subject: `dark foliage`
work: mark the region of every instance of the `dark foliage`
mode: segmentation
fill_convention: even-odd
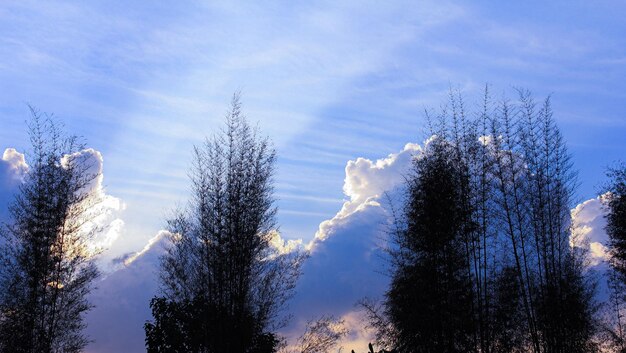
[[[524,321],[519,319],[521,311],[519,292],[519,285],[516,272],[513,267],[505,267],[496,275],[494,292],[492,320],[491,324],[493,331],[491,338],[493,342],[490,346],[490,351],[496,353],[519,352],[524,352],[524,334],[527,330],[524,324]]]
[[[495,201],[494,214],[495,229],[501,238],[501,250],[506,250],[507,261],[502,264],[516,273],[518,292],[509,295],[519,298],[520,305],[517,317],[523,319],[524,324],[517,327],[526,329],[525,336],[510,336],[515,340],[525,337],[515,349],[537,352],[589,352],[595,349],[593,340],[596,330],[594,319],[596,307],[593,300],[595,288],[594,283],[588,277],[583,266],[586,254],[579,247],[569,245],[572,240],[570,211],[577,183],[576,176],[565,143],[553,117],[549,97],[539,107],[527,91],[519,90],[519,104],[514,105],[505,100],[498,107],[490,124],[494,163],[491,173],[496,190],[492,196]],[[496,322],[501,318],[495,317]]]
[[[463,234],[469,215],[461,198],[461,184],[468,181],[462,178],[464,174],[463,166],[453,162],[454,150],[444,141],[437,139],[431,142],[424,157],[415,161],[415,177],[409,183],[405,213],[406,227],[398,232],[396,240],[398,247],[391,285],[386,295],[386,307],[388,315],[397,332],[396,349],[400,352],[465,352],[471,350],[473,329],[471,285],[466,268],[466,260],[463,250]]]
[[[205,307],[200,300],[176,302],[168,301],[166,298],[158,297],[152,299],[150,305],[153,317],[153,322],[145,324],[147,353],[169,352],[173,353],[200,352],[200,348],[204,344],[203,339],[203,334],[206,329],[197,323],[204,323],[201,318],[207,315],[203,312]]]
[[[611,179],[608,190],[610,194],[608,202],[608,209],[606,230],[610,240],[610,247],[613,259],[612,263],[615,269],[622,274],[622,282],[626,283],[626,166],[622,165],[621,167],[610,169],[608,175]]]
[[[283,353],[318,353],[331,352],[338,344],[349,332],[343,320],[338,320],[331,316],[322,316],[315,320],[308,321],[304,332],[298,339],[295,346],[289,349],[284,349],[279,352]],[[338,351],[341,351],[341,346]]]
[[[252,342],[243,340],[251,337],[254,324],[251,319],[247,320],[248,328],[243,328],[232,322],[224,322],[223,315],[218,314],[218,308],[209,306],[206,299],[197,297],[190,301],[186,300],[179,302],[171,301],[162,297],[152,298],[150,305],[154,320],[145,324],[147,353],[181,353],[210,351],[211,347],[220,347],[224,338],[221,334],[232,332],[244,333],[239,342],[230,342],[229,349],[236,351],[247,351],[253,353],[273,353],[279,342],[276,336],[272,333],[267,333],[256,336]]]

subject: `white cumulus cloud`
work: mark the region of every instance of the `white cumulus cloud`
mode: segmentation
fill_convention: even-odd
[[[606,245],[608,244],[608,236],[605,230],[606,224],[605,216],[606,212],[605,204],[607,195],[605,194],[592,199],[587,200],[579,204],[571,210],[572,222],[572,231],[571,244],[575,246],[585,248],[588,252],[589,261],[591,266],[596,266],[608,260],[609,256]]]
[[[120,199],[111,195],[107,194],[103,184],[104,176],[103,172],[104,160],[102,155],[99,151],[89,148],[64,157],[61,162],[66,168],[70,160],[76,163],[79,163],[86,168],[85,172],[96,176],[86,187],[87,191],[93,193],[99,201],[98,203],[89,210],[91,220],[88,227],[97,227],[99,230],[93,240],[93,247],[106,250],[122,235],[124,222],[121,218],[121,213],[126,207],[125,203]],[[105,251],[103,257],[108,257]]]
[[[0,221],[5,220],[8,215],[7,206],[11,201],[15,192],[20,184],[23,180],[25,175],[28,170],[28,166],[26,163],[24,154],[18,152],[13,148],[6,148],[0,160]]]
[[[384,158],[374,161],[364,158],[358,158],[347,162],[343,190],[349,201],[344,202],[343,206],[334,217],[321,223],[313,241],[308,246],[309,250],[314,248],[316,243],[325,239],[334,232],[338,225],[348,222],[346,218],[355,213],[363,211],[369,207],[381,207],[380,198],[387,192],[402,184],[411,164],[412,157],[421,153],[422,149],[418,144],[407,143],[401,152],[391,154]]]
[[[8,175],[5,176],[17,181],[22,181],[25,175],[28,170],[28,166],[25,160],[24,154],[18,152],[13,148],[7,148],[4,152],[0,163],[4,164],[3,165],[4,173]]]
[[[361,298],[368,297],[377,299],[382,296],[388,283],[388,277],[383,274],[387,265],[386,254],[381,246],[385,239],[391,221],[385,194],[394,192],[404,185],[405,178],[410,170],[413,158],[422,154],[422,148],[417,144],[409,143],[400,151],[374,161],[360,157],[346,164],[343,190],[348,199],[334,217],[321,223],[315,237],[306,247],[310,252],[310,256],[304,264],[302,277],[296,289],[297,293],[291,305],[291,311],[294,316],[293,322],[284,330],[284,334],[292,340],[298,337],[303,331],[307,321],[323,314],[331,314],[342,319],[351,332],[342,343],[346,351],[360,351],[366,348],[371,338],[359,309],[355,305]]]
[[[301,250],[303,247],[303,243],[301,239],[283,239],[278,231],[272,232],[272,237],[270,241],[270,245],[280,254],[285,254],[290,253],[294,251]]]

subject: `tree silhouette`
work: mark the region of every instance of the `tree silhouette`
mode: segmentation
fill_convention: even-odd
[[[575,172],[563,138],[552,115],[549,98],[538,105],[528,91],[518,90],[518,101],[513,103],[506,99],[493,104],[486,89],[480,112],[468,114],[460,93],[451,92],[448,104],[435,115],[427,112],[427,123],[432,137],[422,157],[417,157],[413,174],[408,177],[404,216],[396,219],[397,229],[392,232],[395,245],[391,252],[392,280],[381,312],[374,304],[362,305],[369,317],[370,325],[376,329],[376,344],[386,348],[395,348],[400,351],[435,352],[469,351],[490,352],[588,352],[596,349],[596,305],[594,301],[595,285],[585,267],[586,254],[582,248],[573,246],[570,210],[577,185]]]
[[[89,339],[81,332],[85,325],[82,315],[92,307],[86,297],[93,288],[93,281],[99,275],[92,258],[94,254],[87,243],[97,229],[88,224],[92,216],[89,210],[99,202],[97,195],[90,191],[89,185],[99,176],[81,156],[84,145],[74,136],[66,137],[57,124],[49,116],[43,116],[31,108],[32,118],[29,128],[32,150],[29,156],[29,169],[10,209],[11,221],[2,228],[1,234],[4,240],[0,257],[0,352],[80,352],[86,345]]]
[[[519,103],[515,106],[504,100],[500,105],[497,113],[491,124],[491,133],[495,154],[494,178],[498,211],[499,233],[505,235],[518,279],[524,318],[528,332],[527,349],[536,352],[585,352],[593,349],[592,337],[595,333],[593,295],[595,288],[584,273],[584,255],[579,248],[571,246],[571,220],[570,211],[576,186],[576,175],[563,138],[553,118],[549,97],[539,107],[528,91],[519,90]]]
[[[171,245],[162,260],[161,273],[163,297],[152,300],[154,322],[146,323],[146,344],[149,352],[164,352],[171,345],[182,351],[197,352],[272,352],[279,340],[272,330],[283,323],[277,317],[287,300],[292,294],[303,257],[299,252],[281,253],[269,243],[275,235],[275,219],[276,209],[273,205],[273,178],[276,155],[266,138],[261,138],[257,130],[250,127],[242,114],[239,95],[235,94],[227,116],[225,130],[194,149],[194,163],[190,174],[192,197],[187,208],[168,221]]]
[[[464,226],[469,216],[461,200],[461,183],[465,183],[463,167],[453,160],[454,150],[445,140],[435,139],[429,143],[424,156],[414,161],[415,175],[408,183],[408,193],[404,214],[405,228],[398,232],[395,240],[399,249],[394,254],[394,268],[391,285],[386,295],[386,311],[397,333],[395,348],[400,352],[465,352],[471,350],[473,328],[471,286],[466,269],[466,258],[463,249]]]
[[[622,165],[621,167],[617,167],[609,170],[608,175],[611,179],[608,189],[610,193],[608,199],[608,213],[606,217],[607,221],[606,230],[610,240],[610,247],[613,261],[612,262],[614,268],[621,273],[622,281],[626,284],[626,166]]]

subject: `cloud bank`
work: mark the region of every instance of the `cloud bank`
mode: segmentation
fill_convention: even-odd
[[[402,150],[375,161],[363,158],[352,160],[346,163],[343,190],[348,199],[331,219],[321,222],[313,240],[305,245],[301,240],[285,239],[276,231],[271,244],[282,253],[303,249],[309,251],[310,256],[303,266],[303,275],[299,281],[288,311],[294,319],[280,332],[292,341],[304,332],[306,321],[330,314],[343,320],[351,332],[342,344],[346,350],[362,350],[371,338],[356,303],[364,297],[376,299],[381,298],[389,280],[385,274],[388,266],[384,245],[392,220],[386,195],[397,195],[404,183],[405,177],[410,171],[412,159],[422,153],[423,149],[418,144],[408,143]],[[115,257],[105,251],[99,264],[105,269],[105,274],[91,295],[91,301],[97,306],[87,314],[87,333],[94,340],[86,351],[90,353],[129,352],[145,352],[143,323],[151,319],[149,301],[158,291],[158,276],[159,260],[167,240],[168,231],[159,231],[142,249]],[[94,222],[106,226],[93,243],[103,247],[110,246],[122,235],[124,223],[119,216],[124,207],[123,201],[105,193],[102,174],[103,158],[98,151],[87,149],[76,154],[77,160],[90,166],[90,171],[101,175],[88,187],[103,199]],[[582,203],[572,210],[572,218],[577,246],[587,247],[593,266],[602,263],[606,256],[605,242],[603,196]],[[3,193],[14,192],[28,170],[24,155],[12,149],[7,149],[0,161],[0,185]]]
[[[87,353],[134,352],[145,352],[143,324],[152,317],[149,307],[150,299],[158,292],[157,272],[159,267],[159,257],[163,254],[168,232],[160,231],[149,241],[145,248],[124,258],[118,259],[116,271],[103,277],[97,284],[97,289],[91,293],[90,300],[96,306],[85,316],[88,324],[86,332],[93,340],[86,350]]]

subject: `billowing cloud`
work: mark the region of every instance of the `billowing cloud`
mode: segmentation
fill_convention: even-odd
[[[24,154],[18,152],[13,148],[6,148],[0,160],[0,221],[4,219],[8,216],[7,211],[7,207],[19,185],[23,180],[24,177],[28,170],[28,166],[25,160]]]
[[[571,210],[572,220],[572,233],[571,244],[578,247],[584,248],[588,253],[589,265],[594,266],[598,265],[608,260],[608,254],[606,245],[608,244],[608,236],[605,230],[606,224],[606,201],[607,195],[605,194],[581,203]]]
[[[604,194],[595,198],[584,201],[571,210],[572,222],[572,230],[571,245],[581,248],[586,252],[588,268],[596,280],[597,285],[596,292],[596,301],[600,303],[606,302],[609,297],[609,291],[607,277],[610,266],[609,262],[610,256],[608,249],[609,238],[605,228],[607,224],[606,219],[607,210],[606,206],[608,194]]]
[[[138,259],[147,254],[156,251],[161,252],[163,245],[167,238],[170,233],[165,230],[161,230],[152,238],[148,242],[143,249],[135,253],[131,253],[127,256],[123,256],[120,260],[125,266],[129,266]],[[151,258],[154,256],[147,256]]]
[[[391,154],[385,158],[374,161],[363,158],[348,162],[345,169],[345,175],[343,190],[345,195],[349,197],[349,201],[345,201],[340,211],[331,219],[321,223],[313,241],[309,244],[308,249],[314,248],[317,243],[325,239],[336,231],[337,226],[351,221],[345,219],[355,213],[363,211],[370,206],[380,207],[380,199],[385,193],[402,184],[410,166],[412,156],[421,153],[422,149],[419,145],[412,143],[407,143],[401,152]]]
[[[102,251],[99,259],[102,266],[115,254],[109,254],[105,250],[112,246],[115,241],[121,236],[124,226],[124,222],[121,218],[121,212],[127,207],[122,200],[106,193],[103,183],[104,177],[103,169],[104,161],[102,154],[99,151],[89,148],[63,157],[61,161],[62,166],[67,168],[69,163],[78,163],[83,167],[86,174],[96,176],[85,187],[85,191],[94,195],[98,202],[87,211],[90,221],[85,226],[86,232],[96,228],[95,236],[92,240],[92,247],[96,250]]]
[[[13,148],[7,148],[4,152],[0,163],[4,176],[9,180],[18,181],[22,181],[24,177],[28,170],[28,166],[26,163],[24,154],[18,152]]]
[[[303,247],[303,243],[301,239],[293,240],[295,239],[283,239],[279,232],[275,231],[272,233],[272,237],[270,241],[270,246],[277,250],[278,254],[286,254],[297,250],[301,250]]]
[[[291,304],[291,312],[294,316],[293,322],[283,333],[293,340],[301,334],[307,321],[325,314],[331,314],[342,319],[351,332],[342,344],[347,351],[351,349],[363,350],[371,338],[359,311],[355,304],[364,297],[377,299],[382,296],[388,283],[388,278],[385,274],[387,263],[383,245],[390,226],[390,214],[385,194],[394,193],[402,186],[410,169],[412,158],[421,154],[422,149],[418,144],[409,143],[399,152],[375,161],[363,158],[348,162],[345,169],[344,193],[349,198],[333,218],[321,223],[314,239],[307,246],[310,252],[310,257],[304,264],[302,277],[296,289],[297,293]]]
[[[346,175],[343,189],[345,194],[350,197],[351,203],[359,204],[364,202],[369,198],[374,198],[379,197],[385,192],[390,190],[404,181],[408,167],[413,156],[422,150],[420,146],[413,143],[408,143],[401,152],[389,155],[388,157],[374,161],[363,158],[358,158],[354,161],[348,161],[346,168]]]

